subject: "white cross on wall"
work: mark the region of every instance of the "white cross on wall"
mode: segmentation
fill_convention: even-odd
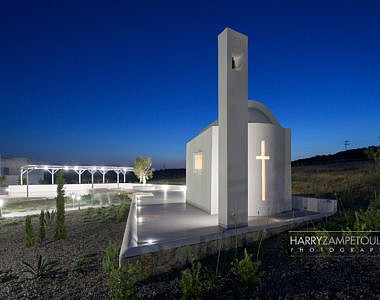
[[[265,140],[262,140],[261,143],[261,155],[256,157],[257,160],[261,160],[262,162],[262,201],[265,201],[266,199],[266,175],[265,161],[270,159],[270,156],[266,156],[265,153]]]

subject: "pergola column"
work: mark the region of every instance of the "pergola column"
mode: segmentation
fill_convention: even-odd
[[[119,179],[120,173],[122,171],[118,170],[114,170],[114,171],[117,175],[117,188],[119,188],[119,181],[120,177]]]
[[[81,184],[81,175],[87,170],[82,169],[76,170],[74,168],[74,170],[78,175],[78,183]]]
[[[48,169],[47,171],[51,174],[51,184],[54,184],[54,174],[60,169],[50,169],[52,170]]]
[[[121,171],[123,173],[124,179],[124,183],[126,183],[126,177],[127,169],[125,169]]]
[[[97,171],[96,168],[92,168],[94,169],[87,170],[91,173],[91,179],[92,187],[92,191],[94,188],[94,175]]]
[[[105,176],[108,171],[108,170],[101,169],[100,171],[103,177],[103,185],[105,182]]]

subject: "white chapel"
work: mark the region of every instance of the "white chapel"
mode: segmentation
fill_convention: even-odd
[[[280,125],[276,118],[265,105],[257,101],[248,100],[248,37],[229,28],[226,28],[218,37],[218,119],[206,127],[186,145],[186,201],[190,204],[199,208],[211,214],[217,214],[220,226],[227,228],[235,226],[246,226],[250,216],[271,216],[292,209],[291,188],[291,130]]]

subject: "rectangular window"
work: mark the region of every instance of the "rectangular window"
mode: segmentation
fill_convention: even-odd
[[[193,167],[194,171],[202,171],[203,167],[203,156],[202,152],[198,152],[193,154]]]

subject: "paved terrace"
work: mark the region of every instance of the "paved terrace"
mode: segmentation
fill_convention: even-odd
[[[164,191],[156,190],[147,188],[145,191],[138,191],[135,193],[129,216],[122,247],[120,255],[121,260],[124,258],[203,242],[220,239],[223,232],[223,238],[237,234],[259,231],[265,228],[270,228],[316,220],[330,215],[334,213],[334,207],[335,203],[328,200],[297,197],[293,202],[299,209],[270,217],[249,217],[249,226],[241,228],[225,230],[218,226],[218,217],[215,215],[210,215],[203,211],[191,205],[185,203],[185,190],[183,187],[167,186]],[[309,211],[307,206],[308,202],[313,202],[310,206],[325,211]],[[316,205],[317,202],[322,202],[323,205]]]

